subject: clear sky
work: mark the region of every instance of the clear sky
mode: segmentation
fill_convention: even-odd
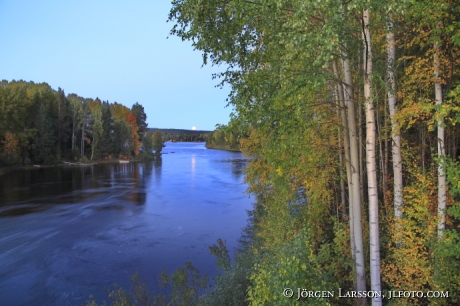
[[[25,1],[21,0],[0,0],[0,79],[46,82],[54,89],[62,88],[66,94],[75,93],[86,98],[97,98],[119,103],[131,107],[136,101],[144,106],[149,127],[191,129],[193,125],[200,130],[213,130],[216,124],[228,124],[231,107],[225,107],[229,88],[214,88],[219,80],[212,80],[212,72],[224,71],[224,67],[202,67],[202,52],[194,51],[190,43],[173,36],[168,37],[173,24],[166,22],[171,5],[169,0],[132,1],[104,0],[60,0]]]

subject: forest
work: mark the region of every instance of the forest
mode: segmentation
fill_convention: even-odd
[[[202,54],[204,63],[227,68],[215,76],[232,89],[228,101],[234,110],[228,128],[248,137],[238,139],[241,150],[251,158],[246,173],[249,192],[257,199],[251,217],[250,239],[231,265],[225,260],[224,269],[211,296],[211,305],[296,305],[301,302],[317,305],[383,305],[458,305],[460,301],[460,168],[458,163],[460,132],[460,7],[457,1],[375,1],[229,0],[225,1],[173,0],[169,20],[174,25],[170,33],[190,42]],[[414,291],[418,294],[394,299],[378,295],[373,298],[305,297],[297,298],[297,292],[304,288],[314,292],[344,288],[358,292]],[[221,258],[227,258],[223,245],[213,248]],[[292,299],[283,294],[283,287],[294,291]]]
[[[239,143],[241,138],[247,135],[241,135],[234,131],[226,125],[218,125],[214,131],[207,135],[206,142],[206,147],[212,149],[220,149],[232,151],[240,151],[240,147]]]
[[[136,157],[141,153],[140,149],[144,140],[153,145],[153,135],[147,132],[146,114],[142,105],[135,103],[130,109],[123,105],[116,102],[110,103],[99,99],[83,98],[74,93],[66,95],[62,89],[54,90],[46,83],[38,83],[22,81],[9,81],[3,80],[0,85],[0,165],[57,164],[61,159],[85,161],[97,159],[126,158]]]
[[[164,142],[168,141],[177,142],[202,142],[206,141],[207,136],[211,131],[195,130],[173,129],[169,129],[149,128],[148,130],[151,132],[158,130],[161,132],[162,138]]]

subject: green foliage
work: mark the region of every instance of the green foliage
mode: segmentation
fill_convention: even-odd
[[[147,121],[147,116],[144,111],[144,107],[137,102],[132,106],[131,111],[134,115],[136,118],[136,123],[139,129],[138,131],[139,137],[139,141],[143,141],[145,133],[147,132],[147,124],[146,119]]]
[[[197,130],[170,129],[161,129],[153,128],[148,130],[153,133],[157,130],[161,131],[163,141],[182,142],[204,142],[210,132],[209,131]]]
[[[152,143],[153,141],[153,146],[152,146],[155,151],[155,152],[157,155],[161,153],[163,146],[163,142],[161,132],[157,130],[153,134],[153,138]]]
[[[109,103],[104,101],[102,104],[102,135],[100,140],[99,149],[100,154],[102,157],[106,157],[110,155],[110,154],[114,152],[114,144],[113,146],[114,138],[114,125]]]
[[[131,129],[129,125],[124,121],[115,121],[114,126],[114,133],[113,152],[118,155],[125,156],[129,156],[131,151],[132,147],[129,141],[129,138],[131,133]]]
[[[41,103],[36,121],[37,133],[35,138],[34,161],[40,163],[51,164],[55,162],[54,149],[55,151],[55,138],[53,134],[52,124],[51,119],[45,106]]]
[[[172,274],[171,278],[172,286],[171,303],[174,305],[186,306],[189,305],[195,305],[197,304],[200,291],[205,289],[207,286],[207,277],[206,275],[202,277],[198,269],[195,268],[190,262],[186,262],[185,268],[180,267]]]
[[[216,130],[208,134],[206,141],[206,147],[208,148],[221,149],[235,151],[240,151],[239,139],[244,135],[235,133],[232,128],[224,125],[220,125]]]
[[[238,251],[234,258],[234,262],[231,266],[228,256],[228,251],[223,244],[221,246],[218,240],[218,245],[213,245],[219,250],[216,252],[211,252],[217,257],[218,263],[216,264],[222,264],[224,267],[217,277],[212,288],[205,295],[201,296],[200,301],[205,306],[219,305],[226,306],[243,306],[248,304],[247,299],[247,293],[250,283],[249,277],[257,259],[256,255],[252,253],[252,249],[248,246],[243,249]]]
[[[132,107],[138,118],[126,107],[116,103],[102,102],[98,99],[90,99],[81,97],[75,94],[66,95],[62,89],[54,90],[46,83],[37,84],[33,82],[15,81],[10,82],[3,80],[0,85],[0,165],[13,165],[23,163],[41,163],[52,164],[58,162],[63,158],[77,159],[86,155],[92,158],[102,157],[106,158],[112,155],[122,155],[127,156],[136,155],[140,144],[139,140],[137,120],[141,123],[143,129],[146,129],[146,116],[141,105],[137,103]]]
[[[388,130],[386,70],[386,23],[389,17],[394,20],[398,61],[397,80],[399,112],[396,118],[400,124],[406,151],[404,189],[405,217],[401,220],[392,220],[389,206],[380,212],[391,222],[386,225],[390,232],[381,231],[382,241],[389,246],[382,252],[384,265],[384,287],[389,288],[440,288],[459,287],[455,275],[460,275],[455,258],[447,255],[456,253],[459,244],[458,235],[457,205],[452,204],[448,211],[448,226],[444,240],[438,241],[436,234],[437,217],[435,155],[430,151],[440,140],[435,135],[436,121],[440,116],[445,117],[446,133],[445,147],[448,154],[455,158],[459,151],[458,98],[460,59],[455,1],[405,1],[401,2],[357,1],[345,3],[341,1],[226,1],[175,0],[168,19],[176,23],[170,33],[192,42],[194,48],[202,52],[204,63],[228,64],[228,69],[216,76],[232,87],[228,102],[235,108],[230,126],[242,129],[247,136],[237,139],[242,151],[252,159],[246,171],[246,181],[249,185],[249,192],[257,196],[258,218],[256,235],[261,242],[254,250],[261,258],[256,270],[251,272],[251,301],[255,304],[275,304],[292,302],[281,298],[280,288],[290,279],[287,275],[305,273],[295,281],[321,286],[321,279],[332,277],[339,286],[352,287],[349,230],[338,218],[340,173],[337,152],[344,149],[341,141],[337,141],[337,133],[341,130],[336,101],[335,84],[343,84],[342,76],[332,74],[331,61],[341,62],[346,59],[351,63],[359,116],[362,112],[362,102],[363,63],[355,60],[361,57],[364,42],[370,44],[374,53],[374,99],[376,108],[379,186],[376,191],[381,202],[388,203],[392,193],[387,189],[392,175],[387,156],[392,147]],[[228,148],[236,140],[229,127],[221,127],[208,136],[207,147]],[[362,9],[370,9],[372,41],[365,41],[362,32]],[[434,81],[442,82],[446,99],[442,107],[434,106]],[[433,42],[440,46],[440,80],[435,80],[433,72]],[[305,229],[311,242],[304,244],[300,238],[300,229]],[[366,179],[361,177],[360,188],[366,190]],[[222,256],[220,248],[216,245],[215,254]],[[358,125],[359,132],[364,136],[366,132]],[[414,299],[407,303],[425,303]]]
[[[147,306],[153,305],[162,306],[177,306],[200,305],[199,296],[207,286],[207,275],[201,276],[199,270],[194,267],[191,262],[186,262],[185,267],[179,267],[170,277],[165,269],[160,275],[161,281],[160,288],[170,294],[153,294],[149,291],[147,281],[141,277],[138,271],[131,278],[132,285],[129,292],[115,284],[113,285],[113,289],[107,293],[114,306],[138,306],[136,305]],[[94,300],[86,302],[85,306],[96,306],[99,304]],[[104,301],[103,305],[107,305]]]
[[[449,187],[449,191],[452,198],[451,206],[447,210],[447,216],[448,220],[443,239],[435,242],[435,269],[436,273],[433,276],[433,287],[439,290],[449,291],[452,303],[458,303],[460,300],[460,287],[457,285],[460,284],[460,165],[458,161],[457,162],[448,158],[444,161]]]
[[[211,254],[217,257],[217,266],[224,270],[228,270],[230,267],[230,258],[228,250],[226,247],[225,243],[222,239],[218,239],[217,241],[217,245],[213,245],[209,247]]]
[[[98,155],[100,150],[100,148],[99,147],[103,132],[103,128],[102,113],[101,105],[99,101],[95,101],[96,103],[92,106],[91,110],[92,128],[92,134],[93,138],[91,146],[92,151],[91,155],[91,159],[92,161],[93,157]]]
[[[153,134],[148,132],[144,135],[143,142],[143,151],[144,155],[149,156],[153,156]]]
[[[312,291],[334,291],[337,287],[330,281],[330,277],[322,270],[314,251],[311,234],[306,230],[302,228],[290,241],[278,246],[264,254],[256,265],[251,277],[252,283],[248,292],[249,300],[251,305],[297,305],[297,288],[307,288]],[[308,303],[314,305],[328,305],[327,299],[321,298],[309,298]],[[291,288],[294,292],[294,296],[290,298],[285,297],[283,294],[283,288]]]

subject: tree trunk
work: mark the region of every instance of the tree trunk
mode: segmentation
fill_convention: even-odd
[[[381,132],[381,128],[380,113],[378,101],[376,101],[376,129],[377,137],[379,145],[379,155],[380,173],[379,178],[381,183],[376,186],[380,186],[380,188],[378,188],[377,195],[381,195],[385,193],[386,188],[384,180],[384,176],[385,172],[384,167],[383,148],[383,144]]]
[[[363,13],[363,29],[364,51],[364,93],[366,109],[366,158],[369,205],[369,225],[370,247],[370,264],[371,290],[377,292],[381,292],[380,269],[380,257],[379,234],[379,214],[377,187],[376,158],[376,134],[375,119],[373,101],[371,90],[372,90],[372,61],[371,36],[369,27],[370,17],[370,12],[367,8]],[[382,301],[381,297],[374,297],[372,300],[372,305],[382,305]]]
[[[384,164],[384,179],[383,198],[387,216],[389,215],[388,208],[388,201],[386,196],[388,188],[388,162],[389,158],[388,139],[388,111],[386,106],[383,102],[384,112]]]
[[[73,152],[75,145],[75,125],[73,121],[72,126],[72,144],[71,149],[72,147],[72,152]]]
[[[343,66],[343,70],[345,78],[344,95],[348,111],[348,127],[350,143],[350,159],[351,187],[353,196],[350,200],[350,218],[352,218],[353,231],[355,254],[356,278],[356,291],[366,291],[364,255],[363,248],[362,225],[361,197],[360,190],[359,165],[359,152],[356,128],[356,118],[353,94],[353,84],[352,75],[348,58],[344,55]]]
[[[340,172],[339,170],[340,180],[340,188],[341,208],[341,220],[344,221],[346,220],[346,203],[345,188],[344,181],[343,176],[344,178],[343,167],[343,157],[342,150],[339,150],[339,166]],[[343,147],[342,146],[341,136],[341,132],[339,128],[338,133],[338,140],[339,148]]]
[[[359,164],[359,169],[360,187],[361,199],[365,198],[363,182],[364,182],[364,168],[363,147],[363,120],[361,102],[360,104],[358,100],[357,106],[358,114],[358,132]],[[357,97],[361,97],[361,88],[359,88]],[[358,71],[362,71],[361,66],[360,66]]]
[[[344,153],[344,157],[345,161],[347,178],[348,194],[349,214],[350,242],[353,263],[357,262],[356,261],[356,248],[354,230],[354,220],[353,205],[354,201],[353,190],[350,151],[350,136],[348,120],[347,115],[347,109],[345,104],[344,91],[343,86],[342,79],[338,71],[337,65],[334,60],[333,65],[334,73],[338,81],[337,88],[340,105],[342,125],[343,125]],[[354,274],[356,274],[356,264],[353,264],[352,269]],[[357,283],[356,278],[354,282],[355,288],[357,287]]]
[[[346,112],[346,108],[344,100],[344,94],[342,82],[342,79],[338,71],[337,64],[334,60],[333,62],[333,68],[334,74],[337,80],[336,90],[339,103],[340,114],[342,123],[343,139],[343,143],[345,164],[347,179],[349,199],[348,204],[352,203],[352,197],[353,199],[352,190],[351,178],[350,161],[349,135],[349,130],[347,117]],[[353,227],[352,222],[352,214],[349,214],[350,230],[350,234]],[[343,201],[343,216],[347,215],[346,214],[345,207],[345,201]],[[355,259],[354,253],[354,249],[352,246],[352,258]],[[342,161],[340,161],[340,167],[342,167]],[[351,236],[351,240],[353,240],[354,236]],[[341,160],[343,155],[340,155]],[[344,198],[344,195],[341,196]]]
[[[82,133],[81,140],[81,157],[85,156],[84,155],[84,120],[82,120],[82,124],[81,133]]]
[[[441,238],[443,237],[443,232],[445,228],[445,220],[446,198],[446,179],[444,166],[441,162],[443,159],[445,154],[444,143],[444,122],[440,109],[439,111],[437,123],[437,140],[438,156],[440,164],[438,166],[438,219],[439,217],[438,226],[438,237]],[[435,87],[435,92],[436,106],[441,107],[443,100],[442,93],[442,89],[440,81],[439,56],[439,48],[438,43],[434,43],[434,65]]]
[[[396,85],[394,73],[395,63],[395,44],[393,28],[393,21],[390,16],[387,22],[388,33],[387,31],[387,51],[388,55],[387,62],[388,92],[388,99],[392,129],[392,152],[393,162],[394,184],[394,214],[396,218],[402,218],[403,200],[403,190],[402,167],[400,131],[399,124],[394,118],[397,112],[396,103]]]

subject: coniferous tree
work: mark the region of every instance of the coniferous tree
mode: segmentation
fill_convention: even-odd
[[[144,107],[137,102],[132,106],[131,111],[134,115],[136,118],[136,123],[138,127],[138,129],[139,141],[142,142],[145,134],[147,130],[147,126],[148,126],[146,121],[147,117],[146,113],[145,115]]]

